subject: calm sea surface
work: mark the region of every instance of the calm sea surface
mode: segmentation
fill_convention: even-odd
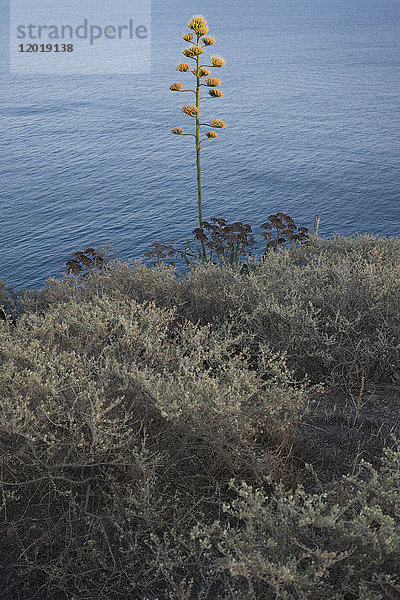
[[[221,77],[224,99],[211,101],[204,108],[208,118],[223,118],[229,127],[203,149],[204,218],[223,217],[229,222],[240,220],[252,226],[262,249],[259,225],[279,210],[291,215],[297,224],[312,228],[315,212],[321,215],[320,233],[324,237],[337,232],[348,235],[367,232],[383,235],[400,235],[399,177],[400,173],[400,1],[394,0],[272,0],[178,2],[167,0],[152,2],[152,72],[146,75],[118,76],[12,76],[5,71],[5,47],[2,59],[0,121],[1,129],[0,278],[17,287],[41,287],[49,275],[59,277],[72,252],[110,242],[122,259],[141,258],[154,240],[175,240],[182,245],[197,225],[195,162],[192,139],[170,135],[172,126],[193,124],[179,110],[188,97],[171,93],[168,88],[173,81],[191,81],[189,74],[178,74],[174,67],[181,61],[186,20],[196,13],[204,13],[217,40],[213,52],[227,59],[227,66],[214,74]],[[6,2],[0,0],[3,15]]]

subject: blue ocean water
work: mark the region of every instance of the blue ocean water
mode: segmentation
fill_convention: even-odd
[[[224,98],[207,103],[207,118],[223,118],[228,125],[217,141],[209,141],[202,153],[204,218],[223,217],[229,222],[238,221],[251,224],[262,252],[260,224],[278,210],[290,214],[298,225],[312,228],[315,213],[321,214],[320,235],[366,233],[400,235],[399,167],[400,63],[400,1],[396,0],[236,0],[187,2],[165,0],[152,3],[152,72],[146,75],[27,76],[7,74],[4,46],[2,59],[0,123],[1,127],[0,278],[17,287],[40,287],[49,276],[59,277],[73,251],[110,242],[122,259],[143,257],[153,240],[172,240],[182,246],[197,224],[195,161],[192,139],[170,135],[171,127],[192,125],[179,109],[188,99],[167,89],[173,81],[190,81],[190,75],[175,72],[185,44],[180,37],[193,13],[204,13],[217,42],[213,52],[226,58],[228,65],[216,73],[221,79]]]

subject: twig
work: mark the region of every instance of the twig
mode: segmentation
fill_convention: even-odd
[[[104,536],[108,549],[110,555],[113,562],[113,573],[115,572],[116,568],[117,567],[115,558],[110,544],[109,539],[102,520],[100,516],[93,514],[94,513],[85,512],[86,515],[96,519],[100,522],[101,527],[103,531]]]
[[[313,236],[316,240],[318,237],[318,232],[320,220],[320,217],[317,213],[314,220],[314,227]]]
[[[76,481],[62,476],[45,476],[38,478],[21,482],[12,482],[0,481],[0,485],[9,486],[17,486],[17,487],[48,480],[56,480],[63,481],[69,483],[73,485],[81,485],[87,483],[91,481],[101,481],[100,478],[94,477],[89,477],[85,479]]]

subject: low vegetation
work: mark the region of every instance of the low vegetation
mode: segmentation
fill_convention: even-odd
[[[246,269],[219,247],[218,262],[199,262],[184,274],[158,257],[156,266],[105,258],[93,247],[76,254],[62,280],[50,278],[42,290],[27,290],[18,298],[19,312],[10,298],[2,298],[7,313],[14,306],[14,320],[0,320],[0,438],[1,466],[0,583],[4,599],[90,600],[94,599],[183,600],[317,600],[394,600],[400,598],[400,451],[399,447],[400,363],[400,239],[369,235],[321,240],[299,231],[301,237],[287,247],[272,236],[261,261],[247,256]],[[216,220],[208,230],[218,248],[218,226],[226,232],[226,224]],[[244,247],[235,246],[236,257]]]

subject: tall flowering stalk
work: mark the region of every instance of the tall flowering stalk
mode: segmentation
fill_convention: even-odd
[[[210,124],[206,123],[200,123],[200,102],[206,99],[223,97],[223,93],[219,88],[221,82],[218,78],[210,76],[209,68],[220,68],[224,66],[226,61],[222,58],[217,56],[211,56],[210,60],[211,64],[200,64],[200,56],[205,53],[205,48],[215,43],[215,38],[208,36],[209,28],[203,15],[194,15],[188,23],[188,27],[194,33],[188,32],[181,37],[191,45],[183,50],[183,55],[195,64],[181,63],[176,67],[179,72],[190,72],[196,77],[196,84],[195,89],[184,89],[182,84],[178,82],[171,84],[170,90],[181,93],[188,92],[195,93],[195,104],[189,104],[182,107],[182,112],[188,116],[195,119],[195,133],[184,133],[184,129],[178,126],[171,130],[174,135],[189,135],[195,138],[197,170],[198,209],[203,259],[207,261],[207,255],[204,237],[202,206],[201,176],[200,153],[203,142],[217,138],[218,134],[210,128],[226,128],[226,123],[220,119],[213,119]],[[208,96],[200,97],[200,90],[201,86],[208,87]],[[200,139],[203,127],[209,128],[204,133],[205,137]]]

